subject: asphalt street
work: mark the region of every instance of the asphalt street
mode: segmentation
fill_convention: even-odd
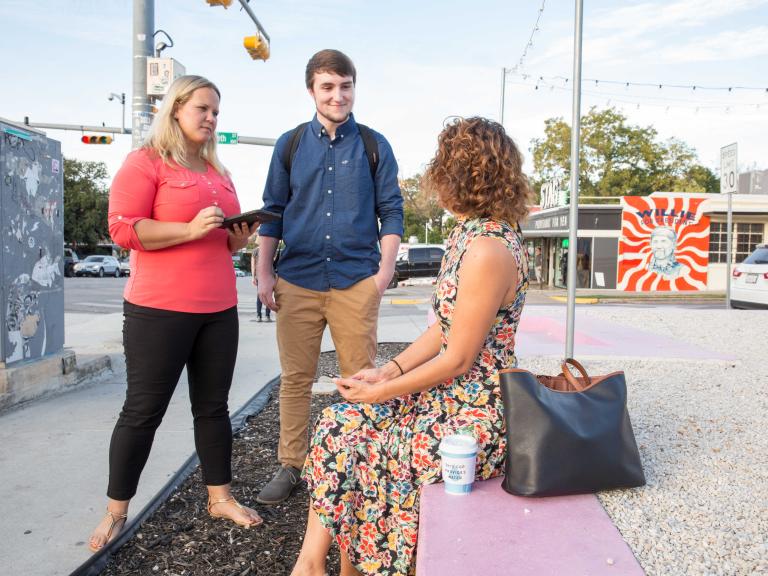
[[[65,313],[109,314],[122,311],[123,291],[127,278],[85,278],[65,278]],[[433,287],[429,279],[419,279],[408,285],[387,290],[382,299],[380,316],[406,316],[423,313],[427,308]],[[724,307],[724,303],[716,299],[703,300],[699,299],[659,301],[649,301],[641,295],[631,304],[635,306],[648,307],[668,306],[701,309],[716,309]],[[237,277],[237,284],[239,299],[239,309],[241,313],[256,312],[256,289],[251,283],[251,277]],[[527,305],[565,306],[564,291],[544,291],[532,286],[527,297]],[[597,306],[624,306],[627,301],[613,300],[592,303]]]

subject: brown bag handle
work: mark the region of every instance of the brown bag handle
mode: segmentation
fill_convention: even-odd
[[[592,384],[591,380],[582,364],[572,358],[566,358],[561,365],[562,373],[568,383],[577,391],[581,391],[591,386]],[[586,385],[582,385],[572,374],[567,364],[570,364],[576,368],[581,373]]]

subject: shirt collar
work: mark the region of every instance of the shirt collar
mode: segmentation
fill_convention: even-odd
[[[350,113],[348,120],[339,126],[336,130],[336,138],[344,138],[359,131],[353,115],[354,114]],[[313,134],[319,139],[326,135],[325,129],[318,119],[316,113],[310,124]]]

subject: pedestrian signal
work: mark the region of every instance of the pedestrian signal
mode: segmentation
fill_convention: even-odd
[[[109,136],[85,135],[82,135],[81,141],[86,144],[112,144],[113,138]]]
[[[244,38],[243,44],[251,57],[255,60],[263,60],[265,61],[269,58],[270,54],[269,46],[266,40],[262,36],[258,35],[256,36],[249,36]]]
[[[227,8],[232,4],[232,0],[207,0],[207,3],[211,6],[222,6],[226,9]]]

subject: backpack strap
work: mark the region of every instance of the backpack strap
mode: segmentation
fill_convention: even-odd
[[[309,122],[305,122],[295,127],[291,132],[286,146],[283,150],[281,160],[284,167],[290,176],[291,170],[292,162],[297,150],[301,137],[305,130]]]
[[[363,142],[366,155],[369,165],[371,176],[374,181],[378,166],[379,158],[378,142],[372,130],[366,126],[358,123],[357,125]],[[285,169],[290,175],[293,159],[297,151],[301,137],[305,130],[309,122],[305,122],[295,127],[291,132],[286,146],[283,150],[281,158],[282,163]]]
[[[371,129],[364,125],[357,123],[364,146],[370,169],[371,176],[374,181],[378,166],[379,156],[378,144],[375,135]]]

